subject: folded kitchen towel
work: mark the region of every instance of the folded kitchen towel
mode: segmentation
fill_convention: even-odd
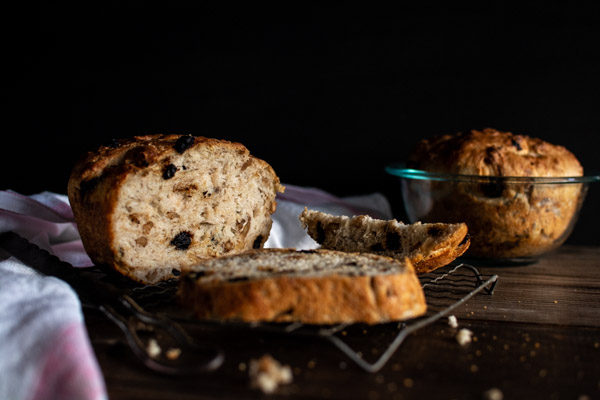
[[[105,384],[86,331],[78,297],[67,284],[56,278],[43,276],[0,250],[0,399],[106,399],[107,395]],[[11,191],[0,191],[0,232],[13,231],[76,267],[85,267],[93,265],[81,243],[66,195],[46,192],[31,196],[24,196]],[[297,218],[305,207],[339,215],[367,214],[380,218],[392,218],[391,209],[385,197],[378,193],[362,196],[339,198],[318,189],[286,185],[286,193],[278,196],[277,210],[273,216],[273,226],[266,247],[290,247],[309,250],[318,246],[306,233]]]
[[[0,254],[0,326],[0,399],[107,399],[104,381],[90,344],[77,295],[66,283],[56,278],[44,276],[11,257]],[[26,197],[10,191],[0,191],[0,232],[13,231],[76,266],[90,266],[91,262],[82,247],[68,202],[65,196],[47,193]]]

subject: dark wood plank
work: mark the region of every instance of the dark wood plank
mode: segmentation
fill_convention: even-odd
[[[541,259],[533,265],[504,267],[480,267],[481,271],[486,274],[499,274],[499,279],[492,301],[480,296],[473,299],[468,304],[466,317],[483,318],[487,320],[582,326],[600,327],[600,248],[590,247],[564,246],[560,250]]]

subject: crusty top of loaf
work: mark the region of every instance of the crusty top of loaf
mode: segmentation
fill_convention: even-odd
[[[190,147],[199,145],[210,146],[230,146],[241,154],[249,154],[248,150],[243,144],[224,140],[197,136],[170,134],[141,135],[123,139],[113,139],[110,144],[100,146],[96,151],[88,152],[75,166],[72,173],[72,178],[81,181],[88,181],[104,174],[109,170],[115,173],[125,172],[130,169],[143,168],[172,154],[185,151]],[[250,156],[258,162],[264,164],[265,168],[272,169],[269,164],[262,160]],[[187,143],[182,138],[190,138]]]
[[[409,159],[409,167],[417,168],[432,172],[441,172],[470,175],[499,176],[564,177],[566,176],[583,176],[583,169],[576,157],[563,146],[551,144],[540,139],[487,128],[482,130],[472,130],[468,132],[451,135],[447,134],[424,140],[419,143]]]

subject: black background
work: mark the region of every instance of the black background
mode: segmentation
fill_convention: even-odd
[[[166,8],[152,8],[139,1],[100,7],[30,5],[28,9],[7,13],[3,65],[7,66],[3,131],[2,186],[27,194],[47,190],[65,193],[70,168],[81,153],[113,138],[152,133],[188,133],[243,142],[253,154],[270,162],[284,183],[318,187],[341,196],[379,191],[391,198],[396,212],[401,213],[395,182],[382,171],[387,163],[404,159],[416,142],[423,137],[488,126],[534,136],[563,145],[576,154],[588,172],[600,169],[596,141],[600,127],[600,7],[534,2],[513,8],[494,1],[474,7],[454,5],[384,7],[305,4],[263,7],[222,3],[176,4]],[[600,192],[593,186],[571,242],[600,245],[598,206]]]

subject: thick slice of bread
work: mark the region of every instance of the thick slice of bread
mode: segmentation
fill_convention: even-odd
[[[198,265],[184,270],[180,284],[179,295],[183,305],[193,307],[195,314],[204,319],[287,322],[292,321],[313,324],[353,323],[361,322],[371,324],[417,317],[425,313],[426,305],[423,292],[410,261],[400,261],[378,255],[340,252],[328,250],[261,249],[205,261]]]
[[[378,220],[365,215],[352,217],[342,216],[335,216],[305,208],[300,218],[309,235],[325,249],[354,252],[367,252],[391,257],[402,260],[408,257],[413,264],[417,273],[425,273],[446,265],[461,255],[468,249],[470,242],[465,223],[452,224],[438,223],[424,224],[418,223],[407,225],[395,220]]]
[[[274,171],[266,162],[251,156],[242,144],[200,137],[173,135],[153,135],[118,141],[109,146],[102,146],[95,152],[90,153],[75,166],[69,181],[68,194],[85,249],[95,263],[109,265],[121,273],[139,282],[150,283],[174,277],[181,268],[194,264],[203,259],[262,247],[268,237],[272,223],[271,215],[276,209],[275,192],[283,190]]]

